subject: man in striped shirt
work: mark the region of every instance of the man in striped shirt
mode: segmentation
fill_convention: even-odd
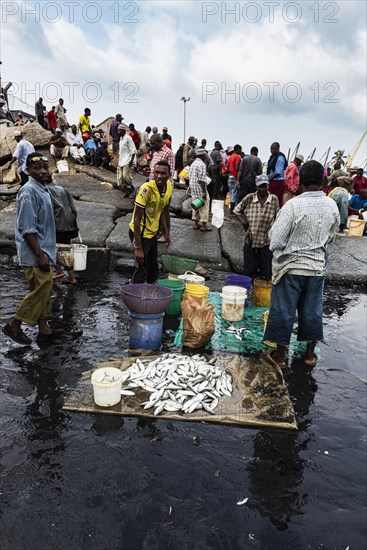
[[[334,201],[326,196],[321,189],[323,180],[324,168],[319,162],[313,160],[304,164],[300,170],[300,186],[304,189],[304,193],[287,202],[280,211],[275,222],[270,231],[270,249],[273,254],[273,285],[269,318],[263,340],[277,343],[277,349],[265,357],[271,362],[276,362],[280,368],[286,367],[285,354],[286,348],[289,344],[296,313],[298,311],[298,340],[307,342],[303,363],[312,368],[316,365],[317,357],[314,352],[317,341],[323,340],[322,303],[327,248],[334,238],[340,222],[338,209]]]
[[[152,180],[154,179],[154,172],[155,166],[158,162],[163,161],[167,161],[169,165],[170,169],[169,179],[172,180],[174,174],[175,168],[175,156],[171,149],[166,146],[161,135],[159,134],[153,134],[150,139],[151,146],[155,151],[152,158],[150,165],[150,170],[149,179]]]

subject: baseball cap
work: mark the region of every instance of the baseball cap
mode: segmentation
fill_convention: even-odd
[[[267,175],[258,175],[260,176],[256,176],[256,186],[260,186],[265,184],[268,185],[269,183],[269,179]]]
[[[297,154],[295,157],[295,159],[297,159],[301,161],[302,162],[304,162],[304,156],[301,154]]]

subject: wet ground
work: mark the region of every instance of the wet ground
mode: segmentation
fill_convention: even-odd
[[[122,275],[111,273],[82,278],[77,289],[57,284],[54,298],[55,322],[68,330],[62,341],[40,349],[37,344],[22,348],[0,335],[1,473],[0,500],[1,505],[0,544],[3,549],[38,549],[215,550],[259,549],[266,550],[364,549],[366,537],[365,507],[366,495],[366,386],[362,379],[366,378],[366,296],[355,289],[327,288],[325,307],[325,342],[320,347],[322,358],[312,374],[296,361],[285,373],[299,425],[298,433],[152,420],[63,412],[62,407],[65,391],[76,383],[81,372],[90,369],[97,361],[124,354],[128,343],[128,320],[117,290],[125,280]],[[0,311],[2,321],[11,314],[26,290],[23,274],[18,269],[1,267],[0,279],[3,298]],[[247,503],[238,507],[237,502],[246,498]],[[26,329],[29,335],[35,336],[35,329]]]

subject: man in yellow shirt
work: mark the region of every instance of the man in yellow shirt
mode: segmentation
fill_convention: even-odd
[[[154,168],[154,179],[142,185],[137,192],[132,220],[129,226],[129,237],[133,243],[135,258],[137,265],[137,269],[132,278],[132,283],[156,283],[158,276],[158,262],[157,235],[160,225],[162,228],[166,246],[170,246],[170,237],[169,233],[170,229],[169,206],[170,199],[172,195],[172,185],[169,179],[170,167],[167,161],[158,161]]]
[[[90,125],[91,121],[90,119],[91,111],[89,108],[85,108],[84,111],[84,115],[81,115],[79,119],[79,130],[82,135],[86,132],[91,133],[91,127]]]

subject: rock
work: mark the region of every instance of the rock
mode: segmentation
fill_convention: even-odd
[[[133,217],[129,214],[126,216],[120,217],[117,221],[116,226],[110,234],[106,241],[106,246],[114,251],[123,252],[133,253],[132,244],[128,235],[129,231],[129,224],[132,218]]]
[[[83,202],[92,202],[105,204],[115,206],[119,211],[119,215],[124,214],[131,213],[133,210],[134,204],[133,200],[128,198],[124,198],[122,192],[118,190],[109,190],[104,191],[100,191],[93,193],[83,195],[78,199]]]
[[[91,247],[105,247],[106,240],[115,227],[114,220],[119,212],[116,207],[103,204],[93,203],[88,203],[79,201],[75,201],[75,204],[77,212],[77,221],[83,241],[83,243]]]
[[[61,173],[56,175],[53,179],[54,183],[62,186],[70,192],[74,198],[78,199],[84,195],[88,195],[100,192],[106,190],[101,181],[95,179],[86,174],[82,173],[72,175],[68,173]]]
[[[112,185],[116,185],[116,173],[106,169],[102,168],[98,168],[91,166],[87,166],[75,164],[75,173],[83,173],[88,175],[100,181],[105,182],[111,183]]]
[[[131,257],[121,257],[117,259],[114,263],[114,270],[120,272],[118,273],[123,273],[130,276],[136,271],[135,261],[132,252],[130,256]]]
[[[0,162],[10,155],[14,153],[17,143],[14,137],[14,133],[17,131],[22,131],[23,137],[33,145],[35,149],[47,145],[50,137],[51,133],[40,126],[36,121],[32,123],[28,123],[23,126],[19,127],[14,126],[10,127],[5,127],[5,125],[0,125]]]
[[[1,229],[0,234],[0,247],[3,248],[3,247],[7,248],[8,246],[15,247],[15,225],[16,215],[15,202],[11,206],[6,208],[6,209],[1,211],[0,216],[0,225]]]
[[[186,218],[191,219],[192,215],[192,210],[191,206],[192,200],[190,196],[189,198],[185,199],[182,204],[181,207],[181,213],[184,218]]]
[[[223,256],[228,259],[232,267],[232,270],[237,273],[243,273],[243,251],[245,236],[244,229],[240,222],[235,219],[227,219],[224,223],[220,230],[222,249]]]
[[[9,187],[5,184],[1,184],[3,185],[0,185],[0,196],[8,198],[14,197],[15,198],[20,188],[20,185],[17,185]]]
[[[329,254],[326,271],[326,279],[331,282],[338,283],[348,286],[357,283],[367,286],[367,237],[349,237],[343,234],[338,234],[334,242],[329,248]]]
[[[212,232],[208,232],[196,231],[192,229],[193,225],[191,221],[176,218],[171,220],[171,239],[172,243],[169,249],[166,248],[164,243],[158,245],[159,254],[164,254],[168,252],[169,254],[181,257],[192,258],[204,263],[210,263],[220,267],[222,258],[220,242],[219,231],[214,228]]]
[[[175,214],[180,215],[182,211],[182,205],[185,200],[187,196],[187,195],[186,191],[178,190],[174,189],[173,192],[171,199],[170,206],[170,210],[175,213]]]

